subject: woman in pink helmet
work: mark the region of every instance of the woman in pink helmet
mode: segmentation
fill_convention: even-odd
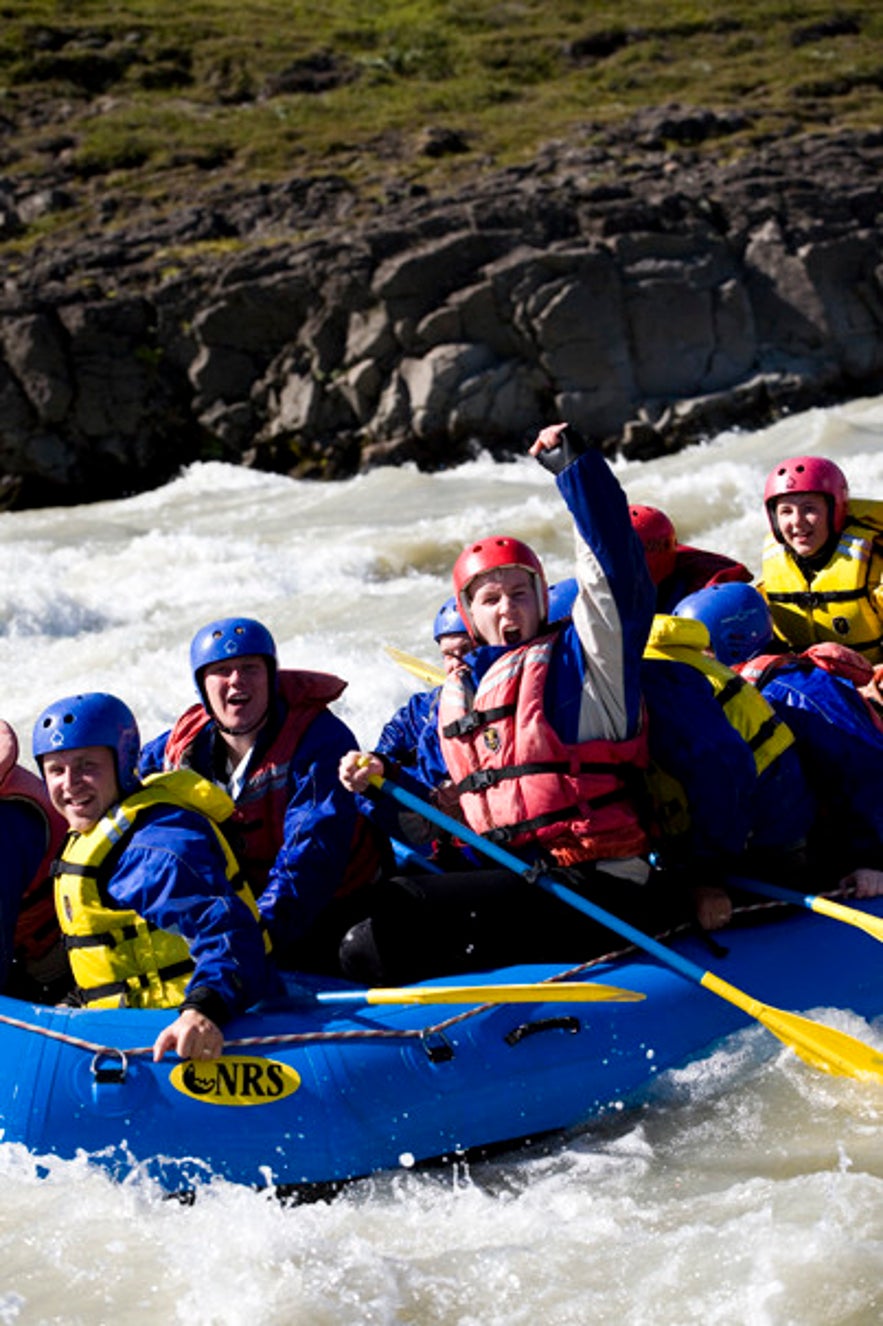
[[[822,641],[836,641],[855,649],[872,663],[883,662],[883,502],[850,499],[846,478],[836,463],[823,457],[801,456],[780,461],[768,476],[763,494],[770,527],[763,554],[761,590],[771,609],[777,641],[783,646],[799,652]]]

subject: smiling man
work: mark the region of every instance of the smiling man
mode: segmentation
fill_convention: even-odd
[[[182,715],[171,730],[146,745],[140,763],[141,771],[190,767],[224,786],[236,805],[230,828],[233,844],[272,938],[276,962],[288,968],[336,973],[338,942],[351,920],[354,894],[375,877],[380,862],[377,838],[356,798],[342,788],[336,774],[339,757],[353,745],[353,733],[328,707],[344,691],[347,682],[328,673],[279,669],[275,641],[266,626],[252,618],[232,617],[212,621],[195,633],[190,650],[191,671],[201,700]]]
[[[134,772],[140,745],[138,726],[129,708],[114,695],[98,692],[65,697],[45,708],[34,726],[33,749],[53,807],[70,828],[56,868],[55,905],[76,985],[73,1001],[91,1007],[178,1008],[178,1018],[160,1033],[153,1048],[156,1060],[172,1049],[183,1058],[215,1058],[222,1052],[225,1021],[277,989],[278,979],[268,959],[269,946],[253,898],[219,826],[230,814],[233,804],[220,789],[189,772],[158,774],[142,783]]]

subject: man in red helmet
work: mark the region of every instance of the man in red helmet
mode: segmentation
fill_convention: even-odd
[[[872,664],[883,662],[883,502],[850,499],[846,477],[834,462],[823,457],[801,456],[780,461],[767,477],[763,496],[771,530],[764,547],[760,589],[769,604],[779,646],[799,652],[824,641],[836,641],[858,651]]]
[[[743,564],[722,554],[679,543],[674,525],[666,513],[652,506],[633,504],[628,508],[632,524],[643,545],[650,575],[657,589],[656,612],[671,613],[676,605],[688,595],[711,585],[735,582],[751,583],[752,574]]]
[[[439,705],[439,729],[445,762],[458,791],[460,813],[471,828],[495,842],[512,846],[523,858],[569,868],[571,881],[600,903],[644,928],[659,929],[666,903],[648,884],[647,840],[640,813],[647,748],[640,685],[641,657],[654,612],[654,591],[640,542],[632,529],[624,493],[600,452],[587,448],[569,428],[559,423],[543,430],[529,450],[552,473],[575,526],[577,592],[571,616],[549,626],[547,581],[536,553],[519,539],[499,535],[478,540],[464,548],[452,572],[458,607],[473,644],[464,667],[446,678]],[[394,879],[379,891],[370,916],[348,933],[340,950],[343,969],[356,980],[397,982],[524,961],[578,959],[609,948],[610,935],[521,876],[505,870],[481,869]],[[341,763],[341,779],[354,791],[366,790],[369,774],[386,772],[380,759],[351,752]]]

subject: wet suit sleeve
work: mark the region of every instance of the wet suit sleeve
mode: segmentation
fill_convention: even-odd
[[[414,694],[386,723],[374,748],[375,752],[404,766],[415,764],[419,744],[431,712],[436,691],[422,691]]]
[[[145,743],[140,754],[137,769],[139,777],[143,779],[150,774],[162,772],[164,767],[164,755],[167,742],[170,734],[170,730]]]
[[[571,430],[565,431],[563,445],[541,455],[539,461],[556,475],[556,484],[573,518],[578,592],[572,611],[572,624],[563,630],[556,666],[559,675],[551,680],[555,691],[548,709],[558,732],[567,740],[584,740],[596,737],[620,739],[633,734],[639,723],[641,710],[640,663],[655,608],[655,590],[649,575],[642,546],[631,525],[626,496],[610,466],[599,451],[586,448]],[[579,671],[581,692],[566,681],[565,673]],[[578,695],[579,713],[573,712]]]
[[[195,969],[187,988],[185,1005],[198,1006],[219,1025],[273,991],[273,971],[264,951],[263,934],[246,905],[237,897],[226,878],[223,855],[213,829],[194,811],[165,809],[137,829],[120,859],[108,887],[111,895],[123,906],[129,907],[163,930],[180,935],[188,942]]]
[[[301,740],[289,769],[289,798],[284,820],[284,838],[258,903],[274,943],[281,951],[300,940],[339,888],[348,865],[360,801],[342,785],[338,776],[339,759],[358,745],[352,730],[327,710],[316,717]]]
[[[753,752],[728,721],[705,678],[686,663],[650,659],[642,664],[642,682],[649,713],[648,726],[651,758],[657,766],[681,784],[689,807],[689,826],[683,842],[660,844],[695,859],[710,861],[720,870],[723,858],[736,857],[746,849],[752,826],[752,800],[757,779]]]

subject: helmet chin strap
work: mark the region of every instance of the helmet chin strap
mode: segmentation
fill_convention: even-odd
[[[219,731],[227,735],[235,737],[239,737],[248,735],[260,729],[266,721],[270,712],[269,704],[268,706],[259,718],[247,728],[235,730],[224,726],[217,717],[211,708],[208,710],[212,717]]]

